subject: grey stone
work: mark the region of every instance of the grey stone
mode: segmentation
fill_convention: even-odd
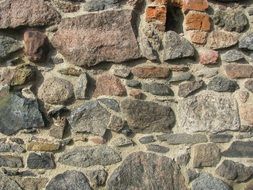
[[[192,74],[188,72],[173,72],[173,74],[170,80],[168,81],[173,82],[179,82],[183,81],[190,80],[190,79],[192,76]]]
[[[207,86],[209,90],[212,90],[218,92],[233,92],[238,89],[239,89],[239,86],[236,81],[227,79],[227,78],[221,76],[217,76],[215,77],[209,82]]]
[[[253,50],[253,33],[248,33],[242,37],[239,41],[239,48],[243,49],[252,50]]]
[[[197,75],[195,76],[201,77],[210,78],[218,74],[218,69],[216,68],[208,68],[206,67],[202,69],[197,71],[195,74]]]
[[[253,93],[253,80],[251,79],[250,79],[246,81],[244,87],[245,85],[245,88],[249,90],[249,91]]]
[[[30,153],[27,159],[27,164],[28,168],[33,169],[53,169],[55,166],[53,155],[52,153],[39,153],[41,154],[35,153]]]
[[[112,142],[111,142],[113,146],[120,147],[134,146],[133,145],[133,144],[132,140],[124,136],[119,136],[121,137],[118,137],[112,140]]]
[[[205,144],[198,144],[193,146],[191,150],[192,150],[192,155],[191,153],[192,159],[193,167],[197,168],[204,167],[211,167],[215,166],[219,163],[221,156],[219,147],[215,144],[213,143],[209,143]]]
[[[101,99],[97,99],[99,103],[102,103],[103,104],[108,108],[114,111],[119,112],[120,110],[119,104],[115,99],[105,98],[99,98]]]
[[[78,167],[87,167],[97,165],[101,165],[105,166],[115,164],[121,161],[121,158],[119,154],[113,149],[108,146],[104,145],[99,145],[101,146],[95,146],[77,147],[71,150],[64,152],[62,156],[60,156],[59,161],[61,163],[65,165],[68,165]]]
[[[190,183],[198,177],[199,177],[200,174],[195,170],[191,169],[188,169],[186,173],[186,179],[188,183]]]
[[[136,152],[127,156],[127,157],[119,167],[115,169],[110,177],[107,182],[107,189],[111,190],[126,189],[136,189],[141,190],[154,189],[165,190],[172,189],[185,190],[187,189],[184,183],[184,179],[181,173],[178,165],[171,159],[167,157],[163,156],[159,156],[153,153]]]
[[[48,178],[44,177],[36,177],[38,178],[31,177],[19,178],[21,177],[17,178],[15,178],[16,181],[20,186],[23,190],[25,189],[26,190],[36,190],[45,189],[45,187],[47,183],[49,180]]]
[[[20,130],[25,129],[29,129],[42,127],[44,126],[44,122],[41,114],[39,110],[37,101],[36,100],[32,100],[21,97],[15,94],[9,94],[1,96],[0,103],[0,132],[6,135],[11,135],[16,133]]]
[[[90,182],[90,184],[93,188],[94,189],[100,186],[104,186],[106,182],[108,174],[104,169],[99,169],[97,170],[91,170],[86,172],[86,174]]]
[[[128,67],[124,66],[120,65],[122,66],[115,66],[115,68],[113,68],[113,73],[114,75],[119,77],[126,78],[129,76],[131,71],[130,70]]]
[[[65,172],[57,175],[55,177],[50,180],[46,187],[46,190],[91,190],[91,188],[85,175],[81,172],[72,170],[70,172],[69,170]]]
[[[233,49],[234,50],[230,50],[226,52],[226,53],[221,56],[221,58],[223,61],[230,62],[234,62],[244,59],[244,57],[243,53],[237,50]]]
[[[170,150],[168,149],[170,148],[162,146],[155,144],[149,144],[147,145],[146,146],[147,150],[150,151],[160,153],[166,153]]]
[[[176,134],[166,134],[157,136],[157,138],[161,141],[165,141],[169,144],[175,145],[182,144],[193,144],[207,142],[208,140],[206,136],[207,135],[199,134],[193,134],[180,133]]]
[[[164,34],[163,43],[164,50],[163,55],[163,59],[164,61],[180,58],[194,57],[194,49],[190,42],[188,41],[184,38],[179,36],[176,32],[172,31],[169,31]]]
[[[226,143],[230,141],[233,137],[233,135],[227,134],[211,134],[209,137],[211,142],[218,143]]]
[[[86,90],[88,82],[87,78],[86,73],[84,73],[80,75],[77,81],[77,83],[75,87],[75,95],[76,99],[85,99],[86,97]]]
[[[188,152],[184,152],[186,153],[180,154],[180,155],[176,157],[176,162],[181,166],[185,166],[189,163],[190,159],[190,154]]]
[[[159,56],[158,55],[157,51],[154,48],[153,50],[152,44],[147,38],[144,33],[143,35],[141,31],[141,33],[140,37],[141,36],[139,41],[141,42],[140,44],[140,48],[142,56],[148,59],[149,60],[153,61],[157,60]]]
[[[211,175],[206,173],[201,173],[199,177],[192,182],[192,190],[231,190],[231,189],[226,183],[219,179],[212,176]]]
[[[115,115],[112,115],[110,121],[109,125],[108,126],[109,130],[110,128],[111,130],[119,133],[120,132],[122,132],[122,130],[125,126],[125,122],[126,123],[122,118]]]
[[[173,96],[174,93],[173,92],[168,86],[168,85],[160,83],[159,83],[153,82],[155,83],[149,83],[151,84],[145,83],[142,84],[142,89],[145,91],[150,93],[154,95],[165,96]]]
[[[84,5],[84,11],[99,11],[111,8],[117,8],[119,5],[119,0],[86,0],[86,1]]]
[[[233,157],[248,158],[252,158],[253,156],[253,141],[234,141],[227,150],[225,150],[222,154],[223,156],[228,157]]]
[[[156,141],[154,137],[155,136],[143,136],[145,137],[141,137],[139,140],[140,143],[143,144],[147,144],[153,142],[155,142]]]
[[[5,142],[1,142],[0,145],[0,152],[11,152],[24,153],[26,151],[24,147],[23,146],[16,143]]]
[[[0,59],[5,58],[12,53],[17,51],[21,49],[23,47],[22,43],[15,39],[7,36],[5,36],[1,34],[0,35]]]
[[[216,170],[215,172],[220,176],[225,178],[228,180],[233,180],[240,183],[243,182],[247,181],[253,174],[253,167],[247,167],[244,165],[240,163],[229,160],[224,160]]]
[[[220,10],[216,11],[213,17],[213,20],[215,24],[219,26],[224,28],[225,30],[230,31],[243,32],[248,24],[248,20],[246,15],[243,12],[243,11],[231,9],[227,9],[226,11]]]
[[[22,157],[9,155],[0,155],[0,167],[4,167],[17,168],[22,168],[23,166],[23,161]]]
[[[126,83],[126,85],[130,87],[137,88],[141,87],[141,83],[139,81],[135,80],[127,80]]]
[[[100,136],[104,136],[106,131],[106,129],[110,121],[110,117],[111,115],[105,108],[100,105],[98,101],[90,101],[86,103],[72,111],[71,115],[68,119],[72,129],[76,132],[81,133],[79,132],[86,133],[90,133],[95,134]]]
[[[147,101],[140,100],[136,100],[129,98],[125,98],[121,103],[121,105],[122,111],[127,121],[130,128],[134,132],[148,133],[151,132],[165,132],[170,130],[170,129],[173,125],[175,121],[175,117],[174,113],[170,107],[158,104],[158,103]]]
[[[18,184],[13,180],[5,175],[6,174],[0,173],[0,189],[3,190],[22,190]]]
[[[207,91],[198,95],[192,96],[180,101],[178,105],[178,113],[180,113],[178,117],[179,126],[181,127],[188,133],[203,131],[206,131],[214,133],[219,132],[230,130],[239,130],[240,126],[240,122],[236,99],[235,101],[230,95],[225,94],[221,94],[214,92]]]
[[[200,80],[198,81],[191,81],[182,83],[179,85],[178,94],[181,97],[186,97],[191,95],[204,86],[204,81]]]

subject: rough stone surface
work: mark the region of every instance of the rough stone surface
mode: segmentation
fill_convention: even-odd
[[[132,13],[128,10],[113,10],[95,14],[93,13],[88,14],[73,18],[63,19],[52,41],[53,45],[72,63],[81,66],[88,66],[95,65],[102,62],[123,62],[131,59],[135,59],[140,57],[139,47],[138,46],[134,31],[131,25]],[[76,37],[76,41],[72,39]],[[89,46],[89,49],[85,48]]]
[[[221,59],[227,62],[234,62],[239,61],[245,58],[244,57],[244,56],[242,52],[238,50],[230,50],[228,51],[224,54],[221,56]]]
[[[244,83],[246,84],[244,85],[246,89],[247,89],[251,92],[253,93],[253,80],[251,79],[252,80],[248,80]]]
[[[203,87],[204,83],[204,81],[200,80],[198,81],[191,81],[182,83],[179,85],[178,94],[181,97],[186,97],[193,94],[194,93],[198,90]]]
[[[132,140],[124,136],[121,136],[115,139],[111,142],[113,146],[119,147],[123,147],[132,146],[133,144]]]
[[[106,182],[108,174],[104,169],[99,169],[97,170],[93,170],[86,172],[86,174],[90,182],[90,184],[93,188],[94,189],[100,186],[104,186]]]
[[[139,190],[153,189],[151,188],[164,190],[169,189],[176,189],[185,190],[187,189],[184,183],[184,179],[182,175],[179,170],[178,165],[168,157],[161,156],[151,153],[137,152],[129,155],[123,162],[112,174],[108,180],[107,185],[108,183],[108,189],[112,190],[121,189],[141,189]],[[156,176],[155,178],[151,176]],[[144,183],[139,183],[141,181]]]
[[[138,66],[131,69],[132,74],[140,78],[167,78],[169,76],[170,72],[170,70],[169,69],[165,67],[149,66],[144,67]]]
[[[100,98],[99,97],[98,102],[104,105],[108,108],[116,112],[119,112],[120,110],[119,104],[115,99],[105,98]]]
[[[88,180],[85,175],[81,172],[72,170],[69,170],[65,172],[57,175],[49,181],[49,182],[46,187],[46,190],[91,190]]]
[[[252,158],[253,156],[253,141],[249,141],[245,142],[241,141],[234,141],[227,150],[225,150],[222,154],[223,156],[228,157],[235,157],[248,158]]]
[[[3,167],[18,168],[22,168],[23,166],[23,161],[22,157],[9,155],[0,155],[0,166]]]
[[[218,143],[226,143],[230,141],[233,137],[233,135],[227,134],[211,134],[209,137],[211,142]]]
[[[231,190],[231,189],[226,183],[219,179],[214,177],[207,173],[201,173],[199,177],[192,182],[192,190],[203,190],[201,189],[209,190],[217,190],[215,189],[220,190]]]
[[[253,33],[248,33],[239,40],[239,48],[250,50],[253,50],[253,44],[252,46],[253,42]]]
[[[84,10],[87,11],[99,11],[111,8],[117,8],[119,5],[119,0],[87,0],[85,4],[84,5]]]
[[[158,131],[156,132],[163,131],[169,131],[175,120],[173,111],[172,111],[170,107],[160,105],[157,103],[146,101],[139,100],[135,100],[128,98],[124,99],[121,103],[122,111],[125,116],[130,128],[135,132],[140,132],[145,133],[153,131],[153,132]]]
[[[16,133],[20,130],[25,129],[30,129],[35,128],[44,127],[44,122],[41,114],[38,108],[38,105],[36,100],[31,100],[24,98],[21,97],[15,94],[10,94],[2,96],[1,97],[1,92],[0,94],[1,98],[0,103],[0,132],[6,135],[11,135]]]
[[[60,143],[58,142],[50,141],[46,139],[35,139],[31,141],[32,142],[27,143],[26,149],[29,151],[45,151],[47,152],[51,151],[55,151],[59,149],[60,147]]]
[[[217,92],[233,92],[239,88],[239,86],[236,81],[230,80],[221,76],[217,76],[215,77],[209,82],[207,86],[209,90],[213,90]]]
[[[194,49],[192,45],[184,38],[179,36],[176,32],[172,31],[169,31],[164,34],[163,43],[164,49],[163,56],[163,60],[165,61],[173,59],[181,58],[192,57],[194,56]]]
[[[219,56],[219,53],[216,51],[208,49],[201,49],[199,52],[199,63],[205,65],[209,65],[216,64],[218,60]]]
[[[225,71],[227,76],[230,78],[234,79],[245,78],[252,78],[253,76],[253,66],[251,65],[234,64],[227,64],[229,65],[225,65],[224,68]]]
[[[78,167],[87,167],[97,165],[101,165],[105,166],[117,163],[121,161],[121,158],[119,154],[114,150],[108,146],[104,145],[98,145],[100,146],[95,146],[77,147],[71,150],[64,153],[60,156],[59,161],[61,163],[67,165]]]
[[[179,119],[179,126],[183,127],[186,131],[191,133],[199,131],[218,132],[229,130],[239,130],[240,124],[239,115],[236,101],[228,95],[222,94],[222,95],[212,92],[206,92],[199,95],[192,96],[179,102],[178,109],[179,114],[180,112]]]
[[[250,178],[253,174],[253,167],[247,167],[244,165],[240,163],[229,160],[224,160],[221,164],[216,170],[216,174],[217,174],[222,177],[226,178],[228,180],[233,180],[240,183],[240,182],[244,182]]]
[[[2,34],[0,34],[0,60],[7,57],[8,56],[12,53],[13,53],[19,50],[23,47],[22,43],[15,39],[11,37],[6,36]]]
[[[1,29],[10,28],[15,28],[21,26],[28,26],[32,27],[37,26],[42,26],[51,25],[56,23],[60,21],[60,14],[43,0],[6,0],[8,1],[1,2],[0,7],[1,16],[0,23],[0,27]]]
[[[86,103],[85,103],[80,107],[79,107],[72,111],[71,115],[70,115],[69,119],[68,119],[72,129],[76,132],[80,133],[90,133],[95,134],[100,136],[104,136],[106,131],[106,129],[109,123],[111,114],[103,107],[100,105],[98,101],[91,101]]]
[[[27,159],[27,166],[31,169],[52,169],[56,166],[55,165],[53,158],[53,154],[51,153],[43,153],[39,154],[35,153],[30,153]]]
[[[205,135],[199,134],[192,134],[194,135],[183,133],[180,133],[176,134],[166,134],[157,136],[157,138],[161,141],[165,141],[169,144],[175,145],[182,144],[190,144],[203,143],[208,141],[207,137]]]
[[[208,8],[208,1],[206,0],[190,0],[186,1],[183,1],[183,10],[187,11],[188,10],[204,11],[205,10]]]
[[[5,175],[6,174],[0,173],[0,189],[5,190],[22,190],[18,184],[16,183],[18,182],[16,182]]]
[[[241,120],[245,121],[248,125],[253,125],[253,119],[252,115],[253,111],[252,113],[253,109],[253,104],[245,104],[241,106],[240,107],[240,112]]]
[[[186,30],[197,30],[206,31],[210,31],[211,27],[210,19],[209,15],[203,13],[190,11],[185,17],[185,26]]]
[[[157,141],[154,139],[154,136],[143,136],[145,137],[141,137],[139,140],[139,142],[143,144],[146,144]]]
[[[86,73],[84,73],[80,75],[78,79],[77,85],[75,87],[75,97],[78,99],[85,99],[86,97],[86,91],[88,83],[87,77]]]
[[[146,146],[147,150],[152,152],[161,153],[165,153],[169,152],[169,148],[167,147],[162,146],[155,144],[149,144],[147,145]]]
[[[148,92],[154,95],[165,96],[172,96],[174,94],[172,90],[170,89],[168,85],[160,83],[143,83],[142,85],[142,89],[146,92]]]
[[[66,80],[61,78],[54,77],[46,80],[44,82],[40,88],[38,94],[39,98],[40,98],[47,103],[52,104],[64,104],[71,100],[74,96],[74,91],[73,86],[70,82]]]

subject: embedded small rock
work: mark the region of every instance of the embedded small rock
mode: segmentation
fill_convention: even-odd
[[[239,88],[239,86],[236,81],[230,80],[224,77],[220,76],[217,76],[215,77],[209,82],[207,86],[209,90],[213,90],[217,92],[233,92]]]
[[[239,48],[243,49],[252,50],[253,50],[253,33],[249,33],[245,35],[239,40]]]
[[[21,49],[22,49],[23,46],[22,43],[15,39],[11,37],[6,36],[1,34],[0,37],[0,60],[7,57],[8,56],[12,53],[13,53]]]
[[[224,68],[225,72],[228,77],[233,79],[248,78],[253,78],[253,67],[252,65],[240,64],[227,64],[229,65],[225,65]]]
[[[132,67],[131,71],[133,74],[134,75],[140,78],[167,78],[169,76],[170,72],[170,70],[169,69],[165,67],[149,66],[137,66],[133,68]]]
[[[191,81],[182,83],[179,85],[178,94],[181,97],[186,97],[190,95],[191,95],[204,86],[204,81],[200,80],[198,81]]]
[[[221,58],[223,61],[230,62],[234,62],[239,61],[243,59],[244,59],[244,57],[243,53],[238,50],[230,50],[228,51],[224,54],[221,56]]]
[[[223,156],[228,157],[233,157],[248,158],[252,158],[253,156],[253,141],[234,141],[227,150],[225,150],[222,154]]]
[[[27,159],[27,164],[28,168],[33,169],[52,169],[56,166],[55,165],[53,158],[53,154],[51,153],[39,153],[41,154],[34,153],[30,153]]]
[[[142,85],[142,89],[146,92],[148,92],[154,95],[165,96],[172,96],[174,95],[173,91],[169,88],[169,86],[165,84],[159,83],[153,82],[155,83],[143,83]]]

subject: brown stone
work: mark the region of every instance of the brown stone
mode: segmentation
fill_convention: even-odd
[[[252,78],[253,76],[253,67],[252,65],[238,64],[227,64],[229,65],[225,65],[224,68],[225,71],[227,76],[230,78],[234,79],[239,78]]]
[[[121,82],[121,80],[113,75],[108,74],[104,74],[100,76],[99,76],[96,81],[96,87],[94,93],[94,97],[97,97],[102,95],[117,96],[125,96],[126,94],[126,90],[124,86]]]
[[[58,142],[50,141],[46,139],[36,139],[34,140],[30,141],[32,142],[27,143],[26,148],[29,151],[48,151],[46,152],[54,151],[58,150],[60,148],[60,144]]]
[[[183,1],[183,5],[182,9],[186,11],[186,10],[190,10],[203,11],[207,9],[208,7],[208,1],[206,0],[185,0]]]
[[[45,60],[49,50],[49,45],[48,40],[46,35],[38,31],[34,31],[30,30],[24,33],[24,47],[25,53],[29,60],[33,62],[39,62]]]
[[[167,10],[165,6],[149,6],[148,8],[147,6],[146,13],[146,20],[147,22],[158,21],[164,24],[166,23],[166,16]]]
[[[67,18],[62,21],[52,40],[53,45],[69,62],[79,66],[91,66],[103,62],[114,62],[118,63],[133,59],[140,58],[140,53],[133,27],[132,22],[135,18],[131,10],[112,10],[96,13],[91,13],[71,18]]]
[[[204,44],[208,41],[207,40],[208,33],[206,32],[196,30],[194,31],[190,31],[188,32],[190,37],[190,39],[192,43],[200,44]]]
[[[245,121],[246,122],[248,123],[246,124],[253,125],[253,104],[245,104],[241,106],[240,107],[240,115],[241,119]]]
[[[60,20],[60,14],[43,0],[9,0],[2,2],[0,5],[0,28],[4,29],[5,28],[15,28],[21,26],[40,26],[51,25],[59,22]]]
[[[186,30],[195,30],[210,31],[211,27],[210,18],[207,14],[196,12],[191,12],[187,14],[185,18],[185,24]]]
[[[142,91],[138,89],[132,89],[131,91],[130,89],[129,95],[134,98],[137,99],[142,99],[143,95]]]
[[[212,143],[208,143],[206,144],[198,144],[193,146],[192,149],[192,154],[193,167],[197,167],[195,168],[202,167],[209,167],[216,166],[219,162],[221,157],[220,154],[220,150],[216,144]]]
[[[165,78],[169,77],[170,71],[169,69],[165,67],[151,66],[137,66],[131,69],[132,74],[140,78]]]

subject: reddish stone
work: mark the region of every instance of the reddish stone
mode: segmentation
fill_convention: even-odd
[[[121,83],[120,79],[114,76],[115,75],[103,74],[97,78],[95,91],[94,92],[94,97],[97,97],[102,95],[115,96],[125,96],[126,94],[126,90],[122,83]]]
[[[138,89],[134,89],[130,91],[129,94],[131,96],[135,98],[136,99],[142,99],[143,95],[142,91]]]
[[[209,49],[202,49],[200,50],[199,51],[199,63],[205,65],[216,64],[219,56],[219,53],[216,51]]]
[[[228,77],[233,79],[240,78],[253,78],[253,66],[244,64],[227,64],[229,65],[225,65],[224,67],[226,74]]]
[[[189,33],[190,39],[192,43],[201,44],[205,44],[207,42],[207,38],[208,34],[207,32],[199,31],[189,31]]]
[[[131,72],[136,76],[140,78],[167,78],[169,76],[170,72],[170,70],[169,69],[165,67],[149,66],[139,66],[132,68]]]
[[[90,141],[96,144],[105,144],[106,142],[106,140],[102,137],[96,136],[94,137],[90,137],[89,140]]]
[[[247,124],[252,125],[253,125],[253,104],[246,104],[248,105],[244,105],[240,107],[240,115],[241,119],[245,121]]]
[[[46,35],[38,31],[33,31],[29,30],[31,31],[26,31],[24,34],[24,41],[25,53],[29,60],[33,62],[39,62],[45,60],[49,50],[49,45],[48,40]]]
[[[204,11],[208,8],[208,1],[206,0],[183,0],[183,5],[182,9],[185,11],[189,10]]]
[[[146,12],[146,21],[149,22],[155,21],[159,21],[164,24],[166,23],[166,14],[167,10],[166,7],[162,6],[149,6],[151,7],[147,7]]]
[[[187,14],[185,18],[185,24],[186,30],[195,30],[210,31],[211,27],[210,18],[207,14],[196,12],[191,12]]]

